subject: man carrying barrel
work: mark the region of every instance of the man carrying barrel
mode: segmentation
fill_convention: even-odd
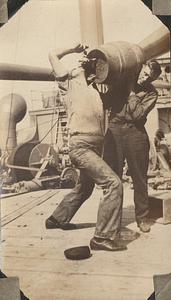
[[[99,185],[103,191],[103,197],[100,202],[99,207],[95,232],[94,236],[89,243],[92,250],[105,250],[110,251],[125,250],[126,248],[118,237],[120,230],[121,222],[122,200],[122,184],[120,179],[101,157],[105,134],[104,125],[104,116],[103,105],[99,94],[97,90],[93,88],[92,83],[95,76],[93,73],[94,60],[83,59],[82,64],[70,72],[65,68],[61,61],[64,56],[73,53],[84,53],[85,49],[83,45],[79,44],[70,49],[58,49],[50,53],[49,57],[60,91],[63,96],[64,102],[66,106],[68,118],[68,127],[70,138],[69,142],[70,152],[69,152],[71,160],[80,171],[80,179],[75,188],[67,195],[66,195],[50,217],[46,221],[46,229],[57,228],[66,229],[70,228],[69,223],[79,208],[91,195],[95,184]]]
[[[147,115],[154,107],[157,100],[158,94],[151,82],[157,79],[161,72],[160,66],[156,60],[150,60],[143,66],[139,76],[138,82],[135,86],[134,90],[130,95],[125,104],[117,106],[116,102],[114,100],[111,106],[111,112],[108,131],[106,135],[104,157],[105,160],[117,174],[121,178],[122,178],[124,163],[125,159],[126,159],[131,177],[132,177],[134,190],[135,216],[137,224],[142,232],[150,232],[150,224],[148,220],[149,210],[147,180],[147,175],[149,159],[149,139],[144,126],[146,122]]]

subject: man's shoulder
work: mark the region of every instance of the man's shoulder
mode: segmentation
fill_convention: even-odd
[[[156,89],[152,83],[147,83],[149,84],[145,84],[143,85],[137,84],[135,88],[135,93],[137,94],[142,92],[147,93],[153,93],[158,94],[157,90]]]

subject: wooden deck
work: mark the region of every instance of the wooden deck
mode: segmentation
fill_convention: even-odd
[[[5,274],[9,276],[18,276],[20,281],[20,286],[24,293],[32,300],[146,300],[149,295],[153,292],[153,274],[167,273],[171,272],[171,224],[165,225],[155,223],[152,227],[151,233],[146,234],[140,233],[134,220],[133,191],[127,186],[125,186],[125,194],[123,218],[123,227],[122,234],[128,247],[128,251],[118,252],[92,251],[92,255],[88,260],[76,261],[67,260],[64,256],[64,250],[70,247],[85,245],[89,245],[89,240],[93,236],[99,199],[101,195],[101,191],[96,189],[91,197],[80,209],[72,221],[78,224],[78,230],[64,231],[58,229],[46,230],[44,223],[46,218],[50,215],[67,190],[47,190],[5,198],[1,200],[2,218],[2,269]],[[138,233],[136,237],[135,232]]]

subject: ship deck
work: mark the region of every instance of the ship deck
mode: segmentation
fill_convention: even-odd
[[[164,225],[158,223],[154,223],[150,233],[140,233],[135,223],[133,199],[133,192],[128,185],[125,185],[122,230],[122,234],[128,249],[122,252],[92,251],[92,255],[89,259],[74,261],[65,259],[64,250],[71,247],[85,245],[89,245],[89,241],[93,235],[94,231],[99,200],[102,192],[97,188],[91,197],[80,209],[71,222],[77,224],[77,230],[65,231],[59,229],[47,230],[44,224],[46,219],[51,213],[60,201],[62,197],[69,190],[48,190],[40,191],[3,198],[1,202],[2,218],[2,233],[1,237],[2,243],[2,271],[8,276],[18,276],[20,281],[20,287],[30,300],[98,300],[146,300],[153,291],[153,274],[163,274],[171,272],[171,241],[170,237],[171,229],[171,224]]]

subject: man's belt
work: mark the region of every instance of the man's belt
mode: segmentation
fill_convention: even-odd
[[[96,136],[100,136],[102,137],[104,136],[99,134],[99,133],[85,132],[80,132],[77,131],[70,133],[70,137],[80,135]]]

